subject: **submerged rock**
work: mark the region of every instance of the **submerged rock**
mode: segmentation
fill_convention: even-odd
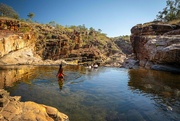
[[[26,121],[24,120],[33,121],[69,121],[68,116],[60,112],[55,108],[41,104],[38,104],[34,102],[29,101],[25,102],[20,102],[20,96],[15,96],[13,97],[9,96],[9,93],[3,89],[0,89],[0,120],[3,121],[5,120],[10,121]]]

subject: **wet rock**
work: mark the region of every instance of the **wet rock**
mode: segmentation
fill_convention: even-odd
[[[172,72],[176,73],[180,73],[180,68],[176,67],[174,67],[166,65],[156,65],[158,64],[151,66],[151,69],[155,70],[164,71]]]
[[[128,56],[127,59],[123,59],[125,60],[122,65],[123,68],[131,69],[135,69],[139,68],[139,60],[136,59],[134,55],[135,54],[132,54]]]
[[[122,67],[130,69],[133,69],[138,68],[138,60],[130,59],[129,59],[125,61]]]

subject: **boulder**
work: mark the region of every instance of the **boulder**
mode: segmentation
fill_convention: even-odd
[[[8,92],[3,89],[0,89],[0,120],[3,121],[7,120],[10,121],[38,121],[69,121],[68,116],[60,112],[55,108],[50,106],[47,106],[42,104],[38,104],[34,102],[29,101],[25,102],[20,102],[20,97],[18,96],[11,97]]]

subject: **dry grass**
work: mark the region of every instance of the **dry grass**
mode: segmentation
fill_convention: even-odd
[[[180,24],[180,19],[178,19],[168,22],[168,24]]]
[[[12,20],[16,20],[17,22],[18,19],[11,18],[2,16],[0,16],[0,19]]]

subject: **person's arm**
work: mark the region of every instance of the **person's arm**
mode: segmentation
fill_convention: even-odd
[[[63,76],[67,76],[65,73],[64,75],[64,71],[62,72]]]

